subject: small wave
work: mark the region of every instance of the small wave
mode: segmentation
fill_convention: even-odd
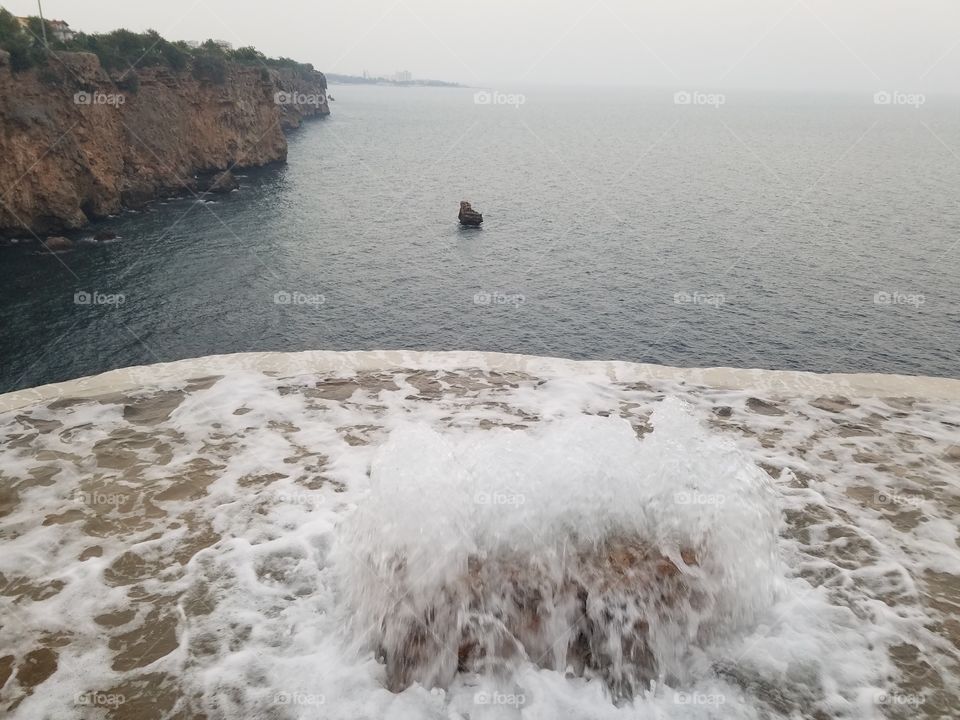
[[[343,531],[338,554],[346,616],[386,664],[389,685],[398,692],[412,685],[450,687],[458,671],[511,677],[521,663],[601,679],[616,699],[630,699],[658,679],[685,686],[697,680],[693,654],[733,633],[752,630],[772,607],[782,580],[776,545],[778,514],[769,477],[728,442],[707,433],[679,402],[667,400],[653,413],[653,433],[638,441],[630,424],[619,418],[578,417],[547,423],[530,432],[440,433],[426,426],[397,427],[375,458],[371,473],[372,491]]]

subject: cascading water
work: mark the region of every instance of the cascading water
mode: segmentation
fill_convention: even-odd
[[[353,638],[385,662],[387,687],[398,692],[413,684],[444,688],[468,676],[510,690],[521,667],[531,665],[600,681],[615,701],[624,701],[659,682],[682,688],[710,669],[709,646],[755,625],[776,601],[782,579],[777,550],[778,509],[769,477],[729,441],[707,432],[681,402],[667,398],[652,414],[653,432],[639,440],[630,424],[622,419],[584,416],[548,421],[530,431],[438,432],[424,425],[400,424],[373,459],[370,495],[344,524],[334,555],[343,609]]]
[[[147,368],[134,373],[135,389],[83,399],[97,387],[84,381],[57,391],[58,399],[0,413],[0,441],[8,487],[0,527],[9,543],[0,560],[5,604],[15,621],[0,626],[2,707],[16,719],[94,716],[122,720],[158,715],[289,720],[666,720],[883,720],[953,717],[960,691],[956,674],[957,498],[955,439],[960,405],[938,396],[932,379],[929,399],[902,398],[894,378],[837,398],[834,379],[753,374],[749,382],[774,384],[783,393],[727,390],[677,380],[608,381],[592,366],[546,365],[530,376],[469,369],[348,371],[370,358],[333,354],[334,375],[275,376],[249,370],[245,356],[211,370],[208,360],[180,371],[192,380],[143,389]],[[450,362],[430,355],[430,368]]]

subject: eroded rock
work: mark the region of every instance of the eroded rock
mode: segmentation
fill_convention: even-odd
[[[483,221],[483,217],[481,213],[474,210],[468,201],[461,201],[458,218],[461,225],[473,227],[479,227]]]
[[[74,243],[69,238],[61,236],[50,236],[43,242],[46,249],[52,252],[67,250],[73,247]]]
[[[418,682],[427,687],[447,687],[457,672],[501,674],[508,671],[512,663],[526,657],[541,667],[561,671],[571,666],[577,674],[601,676],[615,697],[629,697],[658,673],[656,663],[648,645],[649,624],[660,620],[659,614],[683,602],[695,602],[700,591],[691,573],[647,544],[633,538],[612,538],[598,547],[581,548],[559,576],[532,563],[521,553],[469,558],[467,574],[433,593],[437,601],[423,605],[405,597],[382,619],[379,652],[386,664],[388,687],[397,693]],[[690,569],[699,565],[693,549],[681,551],[682,562]],[[397,557],[394,579],[404,586],[405,562]]]

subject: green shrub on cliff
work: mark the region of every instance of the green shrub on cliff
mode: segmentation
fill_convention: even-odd
[[[287,68],[302,72],[314,72],[314,66],[309,63],[301,63],[289,58],[283,57],[278,58],[266,58],[265,63],[269,66],[279,68]]]
[[[144,43],[140,41],[138,34],[125,30],[116,30],[110,33],[102,35],[82,35],[75,40],[76,49],[91,52],[97,55],[102,66],[108,71],[128,68],[130,64],[134,63],[143,55]]]
[[[16,32],[19,32],[19,24],[15,17],[4,8],[0,8],[0,40],[5,39]]]
[[[230,59],[241,64],[254,65],[261,65],[266,64],[267,59],[265,55],[251,46],[244,46],[230,52]]]
[[[134,69],[144,67],[166,67],[175,72],[182,72],[190,68],[193,76],[202,81],[218,84],[226,82],[228,62],[265,68],[288,68],[302,72],[313,72],[313,65],[300,63],[288,58],[269,58],[253,47],[227,48],[210,38],[198,47],[190,47],[185,41],[169,42],[152,29],[140,34],[124,29],[95,34],[78,33],[68,42],[57,41],[51,25],[47,21],[47,47],[51,50],[90,52],[98,57],[102,66],[115,77],[121,75],[131,83],[138,83]],[[12,69],[19,72],[46,63],[48,54],[43,42],[43,25],[38,17],[28,18],[28,28],[23,28],[17,18],[0,7],[0,49],[10,52]]]
[[[11,68],[16,72],[22,71],[45,62],[45,53],[41,42],[22,28],[17,18],[4,9],[0,7],[0,48],[10,53]]]
[[[191,55],[188,47],[184,42],[172,43],[163,40],[159,48],[167,66],[178,72],[184,70],[189,64]]]
[[[192,71],[195,78],[199,80],[216,84],[223,84],[226,79],[226,75],[227,71],[226,62],[222,56],[212,53],[194,54],[192,65]]]
[[[135,33],[121,28],[109,33],[88,35],[81,33],[74,40],[67,44],[67,49],[91,52],[97,55],[103,67],[109,71],[124,71],[134,67],[166,66],[178,71],[184,69],[189,62],[190,53],[164,39],[154,29],[143,33]]]

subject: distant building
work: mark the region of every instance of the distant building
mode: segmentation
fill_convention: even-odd
[[[60,20],[50,20],[49,25],[55,38],[62,42],[67,42],[71,40],[75,37],[75,33],[70,28],[67,22]]]
[[[189,40],[187,41],[186,42],[187,46],[193,49],[195,49],[199,48],[201,44],[200,41],[194,40]]]
[[[59,20],[48,20],[47,24],[52,34],[53,39],[63,42],[71,41],[76,35],[65,21]],[[30,17],[17,17],[16,19],[22,28],[29,29]]]
[[[223,50],[232,50],[234,46],[230,42],[223,40],[214,40],[213,42]]]
[[[397,72],[394,76],[394,80],[400,82],[409,82],[413,80],[412,72],[405,70]]]

